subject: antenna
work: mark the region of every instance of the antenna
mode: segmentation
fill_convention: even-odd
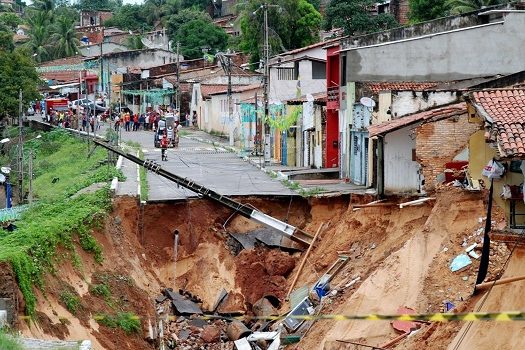
[[[372,98],[368,97],[363,97],[360,99],[360,103],[366,107],[370,108],[374,108],[376,105],[375,101]]]

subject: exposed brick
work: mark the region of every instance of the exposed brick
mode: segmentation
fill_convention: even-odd
[[[473,123],[469,123],[467,113],[463,115],[433,122],[424,123],[416,129],[416,153],[417,159],[421,166],[425,182],[424,188],[427,192],[435,189],[438,175],[444,172],[446,163],[451,162],[455,156],[468,146],[468,142],[471,135],[479,129],[479,124]]]

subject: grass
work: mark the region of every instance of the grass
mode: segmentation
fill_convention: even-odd
[[[101,297],[107,300],[111,297],[111,291],[110,287],[106,284],[104,283],[100,283],[102,284],[95,284],[90,287],[90,292],[94,295]]]
[[[60,299],[65,305],[67,309],[71,314],[75,315],[80,308],[81,306],[80,298],[75,294],[69,291],[63,291],[60,295]]]
[[[20,344],[16,338],[10,336],[0,329],[0,349],[5,350],[23,350],[22,346]]]
[[[140,168],[139,166],[140,187],[141,188],[140,195],[140,200],[143,201],[147,201],[149,197],[149,185],[147,179],[147,173],[146,169],[142,166]],[[139,158],[143,160],[144,158],[144,154],[142,150],[143,149],[139,149],[138,154]]]
[[[102,261],[102,250],[93,236],[91,228],[99,224],[111,208],[111,201],[108,186],[93,193],[88,193],[71,198],[71,195],[94,183],[110,181],[115,175],[122,176],[113,166],[102,164],[107,154],[103,149],[97,149],[90,158],[87,158],[87,146],[85,142],[76,139],[62,131],[56,130],[42,135],[40,139],[27,142],[25,149],[32,148],[36,155],[33,188],[38,202],[26,211],[17,223],[18,228],[13,232],[0,232],[0,261],[10,262],[16,275],[17,281],[25,299],[27,315],[34,315],[36,299],[33,290],[35,286],[44,288],[44,273],[53,271],[58,259],[56,251],[59,246],[73,251],[75,241],[85,250],[92,253],[98,262]],[[53,184],[54,178],[59,178]]]
[[[110,328],[120,328],[128,334],[137,333],[141,330],[141,323],[139,318],[135,315],[131,313],[127,312],[120,312],[115,315],[104,314],[99,316],[97,319],[97,322]]]

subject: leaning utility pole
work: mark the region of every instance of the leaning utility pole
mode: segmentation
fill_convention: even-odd
[[[179,114],[179,120],[180,122],[181,113],[181,109],[180,107],[181,103],[180,82],[180,63],[179,54],[180,46],[180,42],[177,42],[176,51],[177,58],[176,65],[177,68],[176,73],[177,87],[176,104]]]
[[[263,96],[264,110],[264,161],[265,165],[269,165],[271,161],[271,148],[270,131],[270,127],[268,122],[269,114],[269,103],[268,99],[269,91],[269,69],[268,65],[269,59],[269,39],[268,16],[268,4],[264,2],[263,6],[264,14],[264,81],[264,92]]]
[[[18,152],[18,186],[19,186],[18,190],[19,206],[23,201],[23,175],[24,177],[23,168],[23,108],[22,99],[23,95],[22,93],[22,89],[20,89],[19,94],[19,116],[18,125],[19,129]]]

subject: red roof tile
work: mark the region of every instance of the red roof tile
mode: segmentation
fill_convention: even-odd
[[[432,109],[426,111],[413,114],[379,124],[368,127],[369,137],[386,134],[404,127],[418,122],[439,120],[467,113],[466,103],[462,102],[444,107]]]
[[[322,104],[326,104],[327,100],[327,92],[325,91],[326,92],[321,92],[312,94],[313,99],[314,97],[314,102]],[[307,96],[305,95],[304,95],[299,98],[296,98],[287,100],[287,103],[290,104],[303,103],[308,102]]]
[[[487,121],[492,122],[492,130],[496,135],[496,139],[504,156],[509,157],[525,157],[525,89],[511,89],[509,90],[485,90],[471,93],[471,97],[473,104],[483,117],[493,119]]]
[[[367,87],[375,94],[376,94],[382,91],[397,91],[406,90],[417,91],[421,91],[434,88],[440,83],[437,82],[369,82],[365,83],[366,88]]]
[[[217,84],[211,85],[201,84],[200,89],[201,89],[201,93],[203,98],[209,98],[211,94],[222,91],[226,89],[227,89],[227,85],[221,84]]]

